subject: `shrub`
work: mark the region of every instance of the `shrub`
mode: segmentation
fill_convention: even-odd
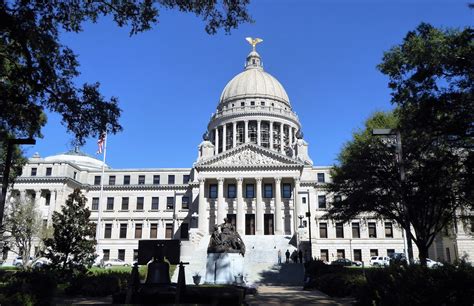
[[[55,275],[44,271],[18,271],[11,276],[4,285],[2,289],[2,301],[0,304],[5,305],[17,305],[15,304],[24,305],[50,305],[54,295],[57,285]]]
[[[69,295],[75,295],[79,294],[89,296],[107,296],[118,292],[127,288],[128,280],[130,277],[130,272],[125,272],[109,271],[111,272],[97,273],[98,274],[89,273],[85,275],[78,275],[71,280],[68,287],[65,289],[65,293]]]

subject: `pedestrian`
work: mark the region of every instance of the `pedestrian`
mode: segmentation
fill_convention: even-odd
[[[301,263],[303,263],[303,260],[302,262],[303,258],[303,253],[301,249],[300,249],[298,253],[299,261]]]
[[[298,259],[298,254],[296,250],[294,250],[291,255],[291,260],[292,258],[293,263],[297,263]]]
[[[281,264],[281,251],[279,248],[278,253],[278,264]]]
[[[287,250],[285,254],[286,256],[286,263],[289,263],[290,253],[288,249]]]

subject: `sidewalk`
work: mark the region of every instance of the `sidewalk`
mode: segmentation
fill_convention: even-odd
[[[319,291],[304,291],[301,286],[259,286],[257,290],[258,293],[254,296],[250,295],[246,296],[246,302],[250,305],[328,305],[341,306],[352,305],[353,299],[349,298],[332,298]]]

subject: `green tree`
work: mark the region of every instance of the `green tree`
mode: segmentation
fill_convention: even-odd
[[[84,197],[79,189],[75,189],[73,193],[69,195],[64,206],[62,205],[61,212],[54,212],[52,217],[53,223],[53,231],[52,238],[48,238],[44,240],[45,251],[44,255],[52,261],[51,267],[60,271],[65,276],[69,276],[76,272],[84,272],[86,266],[91,266],[95,258],[95,224],[89,221],[90,211],[86,206],[87,199]]]
[[[365,129],[355,134],[354,139],[345,146],[339,156],[339,164],[333,168],[333,182],[327,185],[329,191],[343,196],[341,202],[334,202],[328,214],[337,219],[348,220],[362,213],[371,213],[378,217],[396,220],[406,231],[410,229],[420,254],[420,260],[425,263],[429,247],[438,233],[448,224],[454,221],[460,212],[473,208],[473,150],[474,138],[473,59],[474,49],[472,29],[456,30],[440,30],[422,23],[416,30],[408,33],[402,44],[394,47],[385,54],[379,69],[390,78],[389,86],[392,90],[392,103],[396,106],[393,114],[376,114],[367,121]],[[403,184],[400,179],[398,164],[395,159],[395,147],[388,145],[388,141],[371,135],[373,128],[397,128],[403,139],[403,163],[407,177]]]

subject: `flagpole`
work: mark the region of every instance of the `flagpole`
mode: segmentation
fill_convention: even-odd
[[[101,218],[102,212],[103,192],[104,181],[105,169],[106,156],[107,144],[107,132],[105,132],[104,141],[103,160],[101,177],[100,192],[98,210],[98,215],[97,226],[96,235],[97,247],[98,245],[99,239],[101,236]]]

